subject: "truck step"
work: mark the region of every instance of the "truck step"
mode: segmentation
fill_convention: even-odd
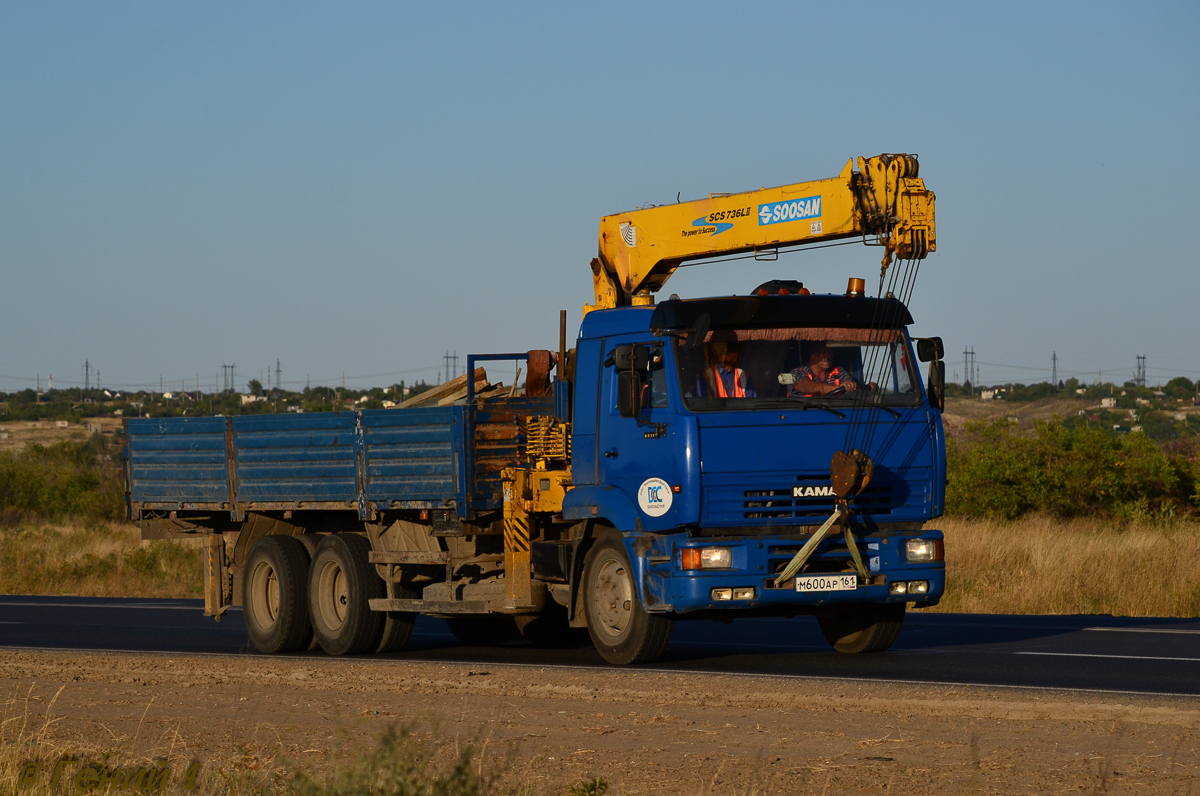
[[[444,564],[447,559],[447,553],[441,552],[378,551],[373,550],[369,554],[369,562],[373,564],[407,564],[411,565],[424,564]]]
[[[379,598],[369,600],[369,606],[372,611],[395,612],[412,612],[428,614],[483,614],[488,613],[488,603],[480,600],[456,601],[443,600],[397,599]]]

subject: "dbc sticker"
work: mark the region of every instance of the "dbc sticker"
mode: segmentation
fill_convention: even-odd
[[[639,505],[643,512],[653,517],[661,516],[670,510],[673,498],[670,485],[665,481],[659,478],[650,478],[643,482],[639,488],[638,497]]]

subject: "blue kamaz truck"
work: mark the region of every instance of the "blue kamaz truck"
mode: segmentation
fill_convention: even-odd
[[[601,224],[600,256],[591,264],[598,303],[587,308],[574,345],[568,349],[563,312],[558,349],[469,356],[466,376],[400,408],[302,414],[127,420],[127,502],[146,538],[204,537],[206,613],[219,618],[232,605],[242,605],[251,642],[267,654],[319,647],[332,655],[395,651],[404,647],[418,613],[445,617],[456,637],[475,644],[520,635],[537,644],[562,644],[585,627],[599,654],[615,665],[651,661],[664,653],[677,620],[814,614],[829,643],[842,652],[881,652],[895,640],[908,605],[933,606],[944,590],[943,537],[928,524],[942,513],[945,482],[942,341],[910,338],[907,299],[920,261],[933,249],[933,196],[916,176],[915,156],[886,155],[849,164],[839,178],[609,215]],[[775,256],[780,250],[854,235],[885,247],[879,296],[867,296],[862,279],[851,279],[845,293],[814,294],[795,281],[772,281],[732,297],[655,300],[652,295],[680,263],[719,256]],[[491,388],[485,375],[488,363],[516,359],[527,373],[523,387]],[[805,196],[799,212],[778,208]],[[924,382],[916,362],[930,363]]]

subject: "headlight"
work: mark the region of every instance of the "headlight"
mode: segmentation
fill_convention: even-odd
[[[717,569],[730,568],[732,558],[731,553],[731,549],[726,547],[708,547],[700,549],[700,560],[701,568],[708,569]]]
[[[919,539],[910,539],[905,541],[905,557],[908,562],[932,562],[942,560],[943,556],[943,546],[941,540]]]
[[[726,569],[731,568],[732,564],[731,548],[725,547],[701,547],[699,548],[684,548],[681,552],[681,569],[686,570],[709,569]]]

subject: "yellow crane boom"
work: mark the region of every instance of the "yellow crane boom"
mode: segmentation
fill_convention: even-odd
[[[921,259],[936,248],[933,193],[925,189],[916,155],[884,154],[876,157],[858,158],[856,171],[850,159],[838,177],[732,194],[711,194],[709,198],[612,214],[600,220],[598,257],[591,262],[597,304],[585,306],[585,313],[593,309],[652,303],[651,294],[661,288],[678,266],[687,261],[751,252],[765,254],[786,247],[861,236],[867,244],[884,246],[884,269],[895,259]]]

